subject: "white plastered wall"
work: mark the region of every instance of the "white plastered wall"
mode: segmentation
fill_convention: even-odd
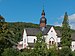
[[[72,41],[71,44],[71,48],[73,52],[75,49],[75,41]]]
[[[27,36],[28,43],[34,43],[34,39],[37,40],[37,37],[35,36]]]
[[[57,42],[58,38],[57,40],[57,34],[52,26],[49,31],[46,39],[46,43],[49,44],[49,40],[50,38],[54,38],[54,40],[56,44],[57,47]]]

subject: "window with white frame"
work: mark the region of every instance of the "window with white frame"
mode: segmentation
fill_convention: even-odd
[[[52,36],[49,40],[49,45],[53,45],[55,41],[53,37]]]

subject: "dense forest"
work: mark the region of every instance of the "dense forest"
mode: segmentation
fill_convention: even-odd
[[[54,55],[54,56],[58,56],[58,54],[60,54],[60,53],[58,53],[58,51],[54,48],[53,49],[50,49],[50,51],[49,50],[48,51],[44,49],[43,50],[41,49],[41,50],[38,50],[36,51],[36,47],[35,50],[26,50],[26,49],[25,50],[21,50],[21,51],[17,50],[15,48],[13,48],[13,45],[16,45],[18,43],[18,41],[20,41],[22,39],[22,33],[23,33],[24,28],[39,28],[39,25],[38,24],[33,24],[33,23],[25,23],[25,22],[15,22],[14,23],[12,22],[12,23],[11,22],[0,22],[0,56],[17,56],[18,55],[18,56],[31,56],[31,53],[33,55],[33,54],[36,51],[36,54],[34,56],[37,55],[38,56],[38,53],[37,52],[43,52],[44,54],[42,55],[42,53],[39,56],[42,55],[42,56],[45,55],[45,56],[53,56]],[[69,54],[67,53],[68,56],[71,53],[70,49],[67,48],[67,50],[65,50],[63,49],[61,50],[61,53],[64,50],[65,53],[63,53],[64,54],[66,53],[66,51],[68,51],[69,52]],[[54,26],[55,29],[61,30],[61,27],[58,26]],[[71,32],[75,32],[75,30],[71,30]],[[72,52],[74,56],[75,54],[74,54],[75,52]],[[50,25],[47,25],[49,27]],[[41,35],[39,35],[37,37]],[[44,43],[42,42],[42,44]],[[42,47],[43,49],[44,47]],[[47,53],[47,55],[45,55]],[[45,53],[45,52],[47,52]],[[40,44],[39,44],[40,45]],[[39,47],[39,46],[38,46]],[[43,51],[44,51],[44,52]],[[57,51],[57,52],[56,51]],[[51,55],[50,54],[51,54]]]

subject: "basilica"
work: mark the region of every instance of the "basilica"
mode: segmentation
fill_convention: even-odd
[[[42,32],[44,36],[45,42],[46,43],[48,48],[49,48],[49,46],[54,44],[61,49],[61,31],[60,30],[56,30],[53,26],[48,27],[46,24],[47,24],[47,19],[45,17],[45,12],[46,11],[42,10],[40,21],[39,28],[25,28],[23,32],[23,36],[22,41],[18,42],[17,48],[20,50],[23,49],[28,48],[32,48],[33,50],[35,41],[37,41],[37,39],[36,35],[40,32]],[[72,33],[71,36],[72,40],[71,45],[72,52],[73,51],[75,50],[75,33]]]

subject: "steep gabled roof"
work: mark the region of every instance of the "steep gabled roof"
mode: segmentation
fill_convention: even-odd
[[[40,28],[25,28],[26,30],[27,35],[30,36],[35,36],[40,32],[42,32]],[[44,35],[47,35],[48,31],[49,31],[50,27],[46,27],[44,31],[43,32]]]
[[[30,36],[36,36],[40,31],[40,29],[38,28],[25,28],[26,30],[27,35]]]
[[[35,36],[39,33],[42,32],[40,28],[25,28],[26,30],[27,36]],[[44,35],[48,35],[47,34],[52,26],[50,27],[46,27],[43,33]],[[62,35],[61,31],[59,30],[55,30],[57,34],[58,37],[61,37]],[[74,42],[75,40],[75,33],[71,33],[71,37]]]
[[[41,29],[42,28],[25,28],[26,30],[27,35],[30,36],[35,36],[40,32],[42,32]],[[48,27],[47,26],[43,32],[44,35],[48,35],[47,34],[52,26]],[[58,37],[61,37],[62,35],[60,30],[55,30],[57,34]]]

